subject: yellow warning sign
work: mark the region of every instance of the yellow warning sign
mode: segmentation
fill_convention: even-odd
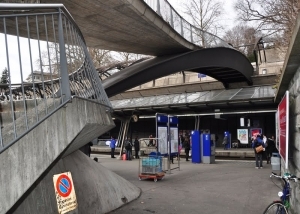
[[[53,179],[56,197],[58,209],[58,214],[63,214],[68,212],[77,208],[77,201],[75,191],[71,174],[71,172],[67,172],[65,173],[57,174],[53,176]]]

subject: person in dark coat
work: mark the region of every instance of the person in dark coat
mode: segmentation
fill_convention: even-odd
[[[256,152],[256,148],[260,146],[261,144],[264,148],[265,147],[262,139],[260,135],[256,135],[258,136],[253,136],[253,146],[255,154],[256,163],[256,167],[254,168],[258,169],[263,168],[262,161],[263,152],[259,152],[259,153]]]
[[[136,137],[134,142],[135,156],[136,159],[140,159],[139,158],[140,144],[137,137]]]
[[[131,140],[128,136],[127,139],[125,141],[126,158],[126,160],[130,160],[131,162],[132,158],[132,145]]]
[[[111,158],[116,158],[114,157],[115,147],[116,141],[114,137],[112,135],[110,142],[111,154]]]
[[[190,144],[189,138],[186,136],[184,141],[184,145],[183,145],[185,149],[186,157],[186,161],[190,161],[188,160],[189,156]]]

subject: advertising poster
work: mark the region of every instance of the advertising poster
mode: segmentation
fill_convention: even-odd
[[[279,153],[285,163],[285,168],[288,169],[288,133],[289,127],[288,128],[289,121],[288,123],[289,113],[289,92],[287,91],[284,97],[279,104],[278,108],[279,134]]]
[[[241,144],[248,144],[248,129],[237,129],[237,137]]]
[[[158,131],[157,135],[158,141],[158,151],[162,154],[168,154],[168,148],[167,135],[168,137],[167,127],[165,127],[159,126],[158,128],[157,126],[157,131]]]
[[[260,128],[255,128],[251,129],[251,133],[250,131],[251,137],[254,136],[259,135],[257,134],[261,135],[262,133],[262,129]]]
[[[170,129],[170,133],[171,147],[171,153],[177,153],[178,151],[178,130],[177,126],[175,129],[175,127],[171,127]]]

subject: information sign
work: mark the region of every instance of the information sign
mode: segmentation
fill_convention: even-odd
[[[178,151],[178,128],[176,127],[172,127],[170,128],[170,132],[171,148],[171,153],[177,153]]]
[[[168,143],[167,138],[168,136],[167,127],[157,127],[157,131],[158,145],[158,151],[162,154],[167,154],[168,152]]]

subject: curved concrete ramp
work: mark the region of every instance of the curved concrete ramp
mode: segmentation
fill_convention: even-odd
[[[117,51],[150,55],[162,55],[186,52],[186,51],[199,49],[199,47],[187,41],[172,28],[170,24],[166,22],[142,0],[94,0],[83,1],[79,0],[42,0],[41,3],[62,3],[69,11],[81,30],[88,46],[97,48]]]
[[[62,159],[57,163],[53,167],[26,195],[25,199],[19,202],[9,211],[10,213],[25,214],[49,214],[58,213],[53,182],[53,175],[69,171],[71,172],[75,189],[78,205],[77,209],[69,213],[88,214],[98,213],[96,214],[106,213],[115,209],[137,198],[140,194],[141,190],[128,181],[107,169],[100,164],[94,161],[85,155],[81,151],[77,151]]]
[[[248,59],[241,53],[235,49],[227,48],[209,48],[207,49],[197,50],[181,54],[158,57],[134,65],[114,74],[103,81],[103,86],[109,98],[110,97],[142,84],[158,78],[182,71],[193,71],[199,73],[205,74],[214,78],[223,83],[224,87],[229,88],[230,83],[245,82],[249,85],[252,85],[252,81],[251,77],[253,74],[253,67]]]

